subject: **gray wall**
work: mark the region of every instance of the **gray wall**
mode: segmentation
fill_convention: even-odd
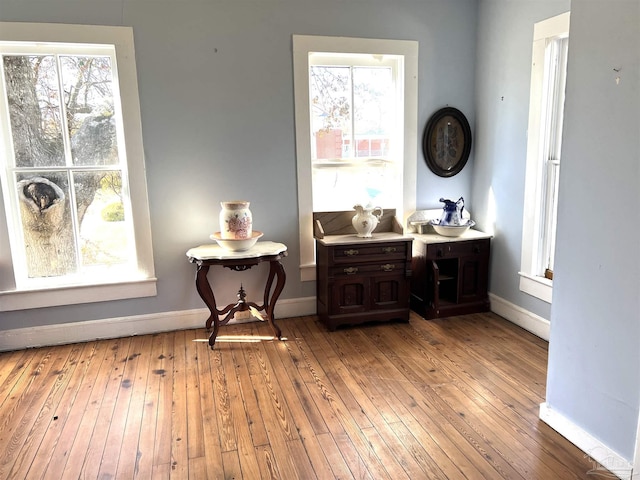
[[[572,6],[565,127],[561,176],[554,299],[552,308],[547,400],[550,405],[629,460],[633,458],[640,400],[640,252],[638,239],[640,230],[640,3],[636,0],[602,0],[588,2],[574,1]]]
[[[306,34],[418,40],[419,44],[419,126],[423,126],[433,111],[448,104],[458,107],[474,120],[474,72],[477,0],[315,1],[307,0],[224,1],[156,0],[49,0],[45,2],[30,0],[0,0],[0,21],[76,23],[133,26],[134,32],[158,291],[156,298],[140,299],[2,313],[2,329],[204,308],[194,288],[194,266],[188,263],[184,252],[190,247],[210,242],[209,235],[218,229],[219,201],[240,198],[250,199],[255,228],[265,233],[264,239],[284,242],[290,250],[285,262],[287,282],[281,298],[291,299],[315,296],[315,283],[299,281],[299,261],[291,34]],[[469,196],[472,160],[464,172],[448,182],[430,173],[419,155],[418,177],[419,207],[438,206],[439,196]],[[215,275],[217,300],[235,300],[239,281],[236,273],[220,269]],[[243,275],[242,280],[250,294],[267,272],[262,264]]]
[[[550,1],[481,0],[479,10],[476,103],[476,144],[472,199],[486,223],[490,222],[488,191],[493,191],[497,208],[491,270],[491,291],[517,305],[551,320],[550,350],[547,391],[548,406],[628,460],[633,460],[640,397],[640,356],[638,346],[640,338],[640,251],[637,247],[640,230],[640,3],[636,0]],[[571,13],[568,77],[562,159],[556,259],[552,308],[518,291],[522,219],[531,50],[533,23],[570,9]]]

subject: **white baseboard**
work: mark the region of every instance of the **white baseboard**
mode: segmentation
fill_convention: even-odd
[[[490,293],[491,311],[499,315],[539,337],[549,342],[550,323],[549,321],[502,298]]]
[[[27,348],[74,343],[110,338],[149,334],[180,329],[202,328],[210,312],[205,308],[190,310],[158,313],[98,320],[24,328],[0,331],[0,351],[17,350]],[[548,341],[549,337],[549,322],[544,319],[493,294],[489,294],[491,301],[491,310],[495,313]],[[277,318],[287,318],[316,314],[316,301],[315,296],[295,299],[282,299],[277,304]],[[238,323],[256,320],[249,318],[231,322]]]
[[[585,453],[586,457],[593,461],[593,469],[585,474],[591,475],[595,478],[619,478],[625,480],[630,480],[633,476],[633,465],[623,457],[616,452],[612,450],[561,414],[554,410],[545,402],[540,405],[539,418]]]
[[[158,313],[89,321],[31,327],[0,331],[0,351],[8,351],[36,347],[74,343],[103,339],[150,334],[166,331],[199,328],[204,328],[206,319],[210,316],[207,308],[193,310]],[[307,297],[295,299],[284,299],[277,302],[277,319],[281,319],[316,314],[316,297]],[[252,317],[232,321],[229,323],[241,323],[257,320]]]

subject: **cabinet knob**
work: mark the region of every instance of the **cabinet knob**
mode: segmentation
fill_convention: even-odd
[[[396,252],[397,250],[397,248],[395,247],[383,247],[382,250],[383,253],[387,253],[387,254]]]
[[[354,256],[358,255],[359,251],[356,249],[348,249],[350,250],[345,250],[344,252],[346,256]]]
[[[343,269],[344,273],[348,275],[352,275],[356,273],[357,273],[358,269],[357,267],[348,267]]]
[[[480,253],[480,246],[478,245],[474,245],[473,250],[473,252],[477,254]]]
[[[382,271],[389,272],[394,270],[395,266],[394,264],[383,264],[385,265],[381,265],[380,268]]]

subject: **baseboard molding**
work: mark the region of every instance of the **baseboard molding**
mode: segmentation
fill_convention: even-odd
[[[550,325],[549,321],[510,302],[502,298],[490,293],[491,311],[545,340],[549,342]]]
[[[8,351],[28,348],[75,343],[104,339],[157,333],[165,331],[198,328],[202,328],[209,315],[207,308],[131,316],[79,322],[31,327],[0,331],[0,351]],[[283,299],[277,302],[277,319],[281,319],[316,314],[316,301],[315,297],[292,299]],[[231,323],[243,323],[257,320],[252,317],[239,320],[231,320]]]
[[[540,405],[539,418],[585,453],[586,457],[593,461],[593,469],[585,474],[592,475],[596,478],[611,478],[616,477],[625,480],[631,480],[633,476],[633,465],[628,461],[616,452],[612,450],[561,414],[554,410],[545,402]]]
[[[209,314],[208,308],[121,317],[80,322],[32,327],[0,331],[0,352],[52,345],[57,345],[102,339],[149,334],[180,329],[200,328]],[[517,306],[493,294],[489,294],[491,302],[491,310],[495,313],[548,341],[549,337],[549,321]],[[283,299],[277,303],[277,317],[281,319],[316,314],[316,300],[314,296],[294,299]],[[256,320],[250,318],[231,322],[240,323]]]

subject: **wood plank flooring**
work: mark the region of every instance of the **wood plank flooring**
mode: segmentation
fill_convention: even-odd
[[[597,467],[588,457],[538,419],[539,404],[544,401],[547,354],[547,343],[493,314],[489,313],[427,321],[413,314],[409,323],[389,323],[328,332],[315,316],[278,320],[286,341],[259,340],[271,333],[266,323],[222,326],[215,350],[208,349],[206,330],[200,329],[11,352],[0,353],[0,479],[316,479],[578,479],[595,478],[588,472]]]

